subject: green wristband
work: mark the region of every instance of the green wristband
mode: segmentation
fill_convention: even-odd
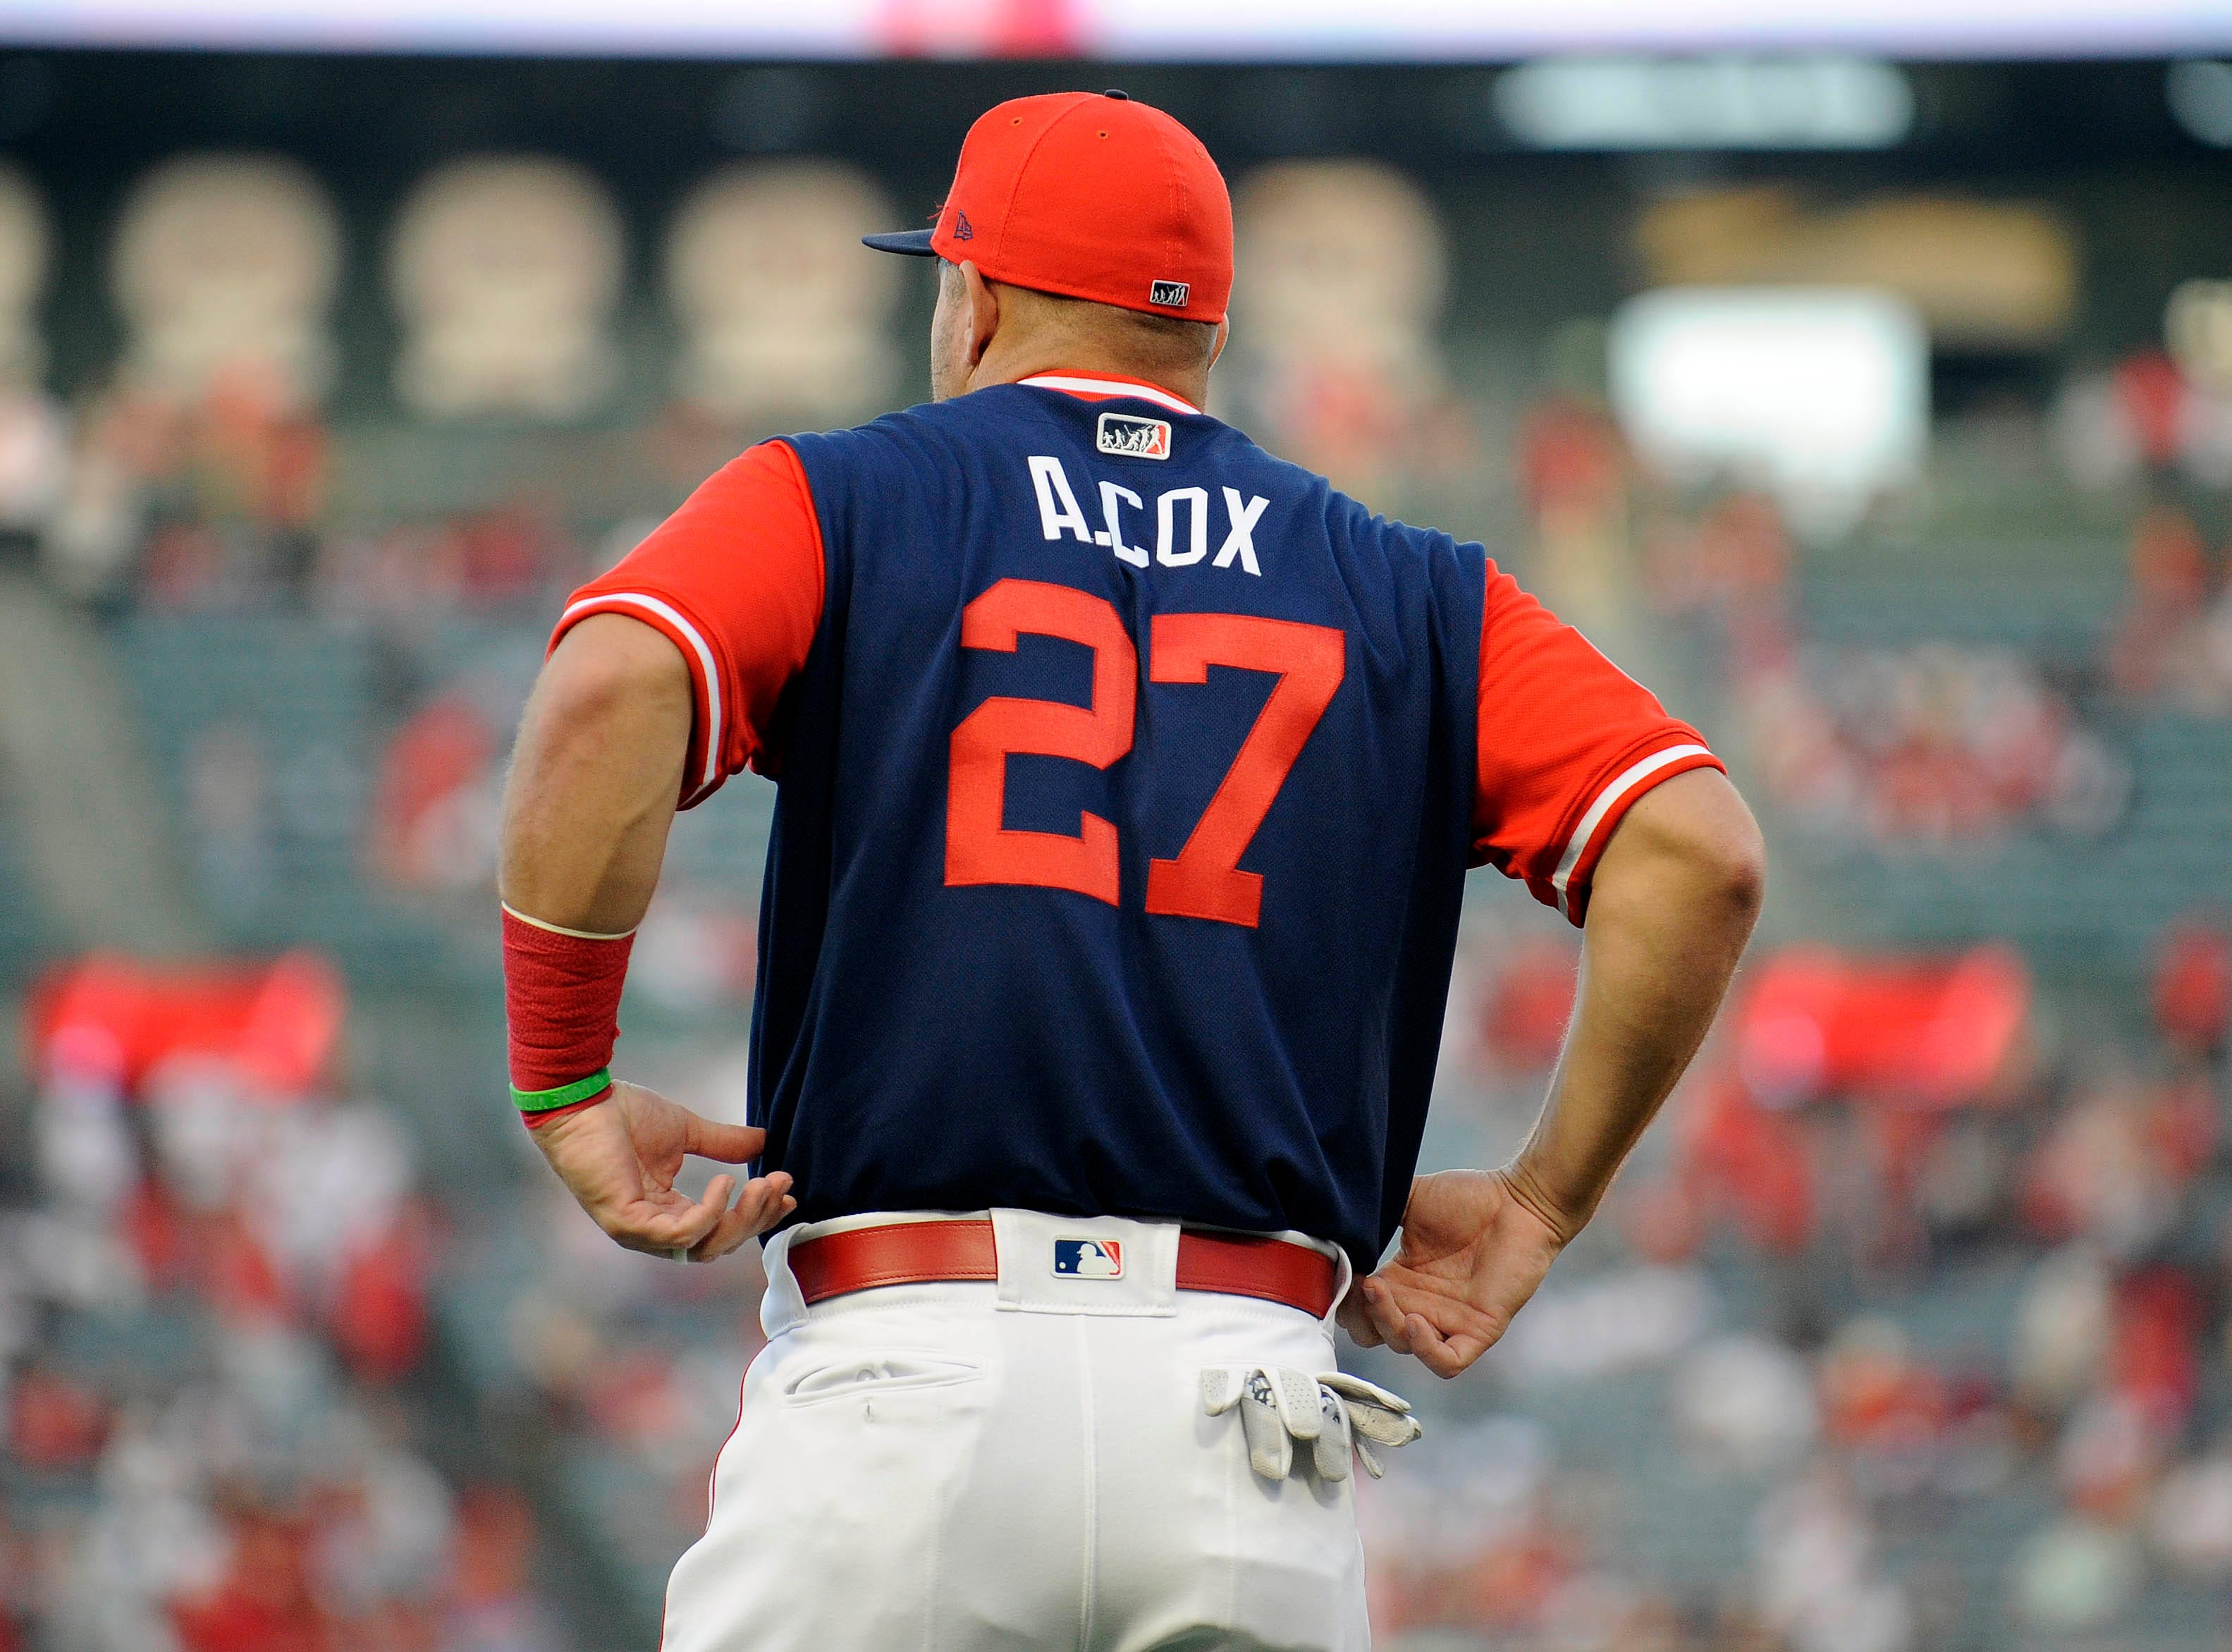
[[[513,1086],[512,1092],[516,1107],[524,1114],[539,1114],[573,1105],[590,1099],[610,1087],[612,1081],[608,1067],[565,1086],[540,1091],[523,1091]]]

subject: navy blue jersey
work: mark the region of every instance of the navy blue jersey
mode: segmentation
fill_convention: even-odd
[[[626,611],[668,632],[690,661],[699,702],[686,791],[693,800],[748,761],[780,778],[760,919],[751,1118],[770,1132],[764,1167],[792,1173],[802,1221],[869,1211],[1015,1207],[1304,1232],[1338,1242],[1368,1269],[1399,1222],[1426,1117],[1467,867],[1494,861],[1580,918],[1588,869],[1625,805],[1658,780],[1712,759],[1696,735],[1496,572],[1480,546],[1388,521],[1153,387],[1067,377],[1002,387],[748,453],[567,612]]]

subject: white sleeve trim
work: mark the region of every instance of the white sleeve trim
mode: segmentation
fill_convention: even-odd
[[[701,781],[688,800],[693,802],[718,784],[722,745],[722,709],[717,665],[710,648],[697,628],[669,603],[652,596],[635,593],[603,593],[572,604],[561,617],[560,629],[581,616],[616,607],[637,607],[667,621],[687,639],[700,664],[705,688],[705,732],[704,769]]]
[[[1638,761],[1610,782],[1597,796],[1573,829],[1551,880],[1560,914],[1569,916],[1567,893],[1568,882],[1607,813],[1623,795],[1644,779],[1677,762],[1697,756],[1712,756],[1703,745],[1690,743],[1662,749]]]

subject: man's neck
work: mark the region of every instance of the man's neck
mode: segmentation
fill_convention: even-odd
[[[1198,409],[1206,404],[1209,374],[1205,367],[1178,374],[1162,369],[1150,373],[1127,363],[1100,357],[1095,352],[1041,345],[1028,345],[1003,348],[996,338],[970,376],[966,389],[976,390],[1045,374],[1087,375],[1145,384],[1175,395]]]

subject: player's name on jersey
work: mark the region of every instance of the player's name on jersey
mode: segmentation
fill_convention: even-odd
[[[1270,502],[1262,495],[1245,498],[1231,486],[1220,487],[1222,511],[1217,511],[1207,487],[1191,485],[1160,491],[1151,500],[1118,482],[1100,478],[1094,484],[1101,521],[1098,528],[1089,521],[1061,461],[1054,456],[1033,455],[1027,460],[1047,541],[1069,540],[1105,548],[1132,566],[1186,567],[1210,559],[1212,516],[1222,516],[1223,535],[1209,565],[1217,569],[1236,569],[1261,577],[1253,535]],[[1152,537],[1152,547],[1137,542]]]

